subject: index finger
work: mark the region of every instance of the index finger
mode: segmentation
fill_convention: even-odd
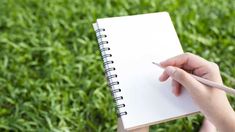
[[[196,55],[189,53],[186,53],[179,55],[168,59],[160,63],[161,66],[165,67],[169,66],[173,66],[181,68],[188,70],[191,70],[198,69],[198,68],[206,66],[208,63],[208,61]]]

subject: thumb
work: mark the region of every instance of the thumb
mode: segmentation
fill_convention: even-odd
[[[173,79],[182,85],[190,92],[193,92],[195,95],[195,91],[197,93],[202,93],[200,92],[204,86],[190,75],[190,74],[181,69],[176,67],[168,66],[167,68],[166,66],[166,70],[165,68],[167,74]]]

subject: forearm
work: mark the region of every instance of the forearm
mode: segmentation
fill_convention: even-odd
[[[225,114],[227,115],[220,118],[220,119],[216,121],[216,124],[215,124],[217,128],[220,132],[224,132],[235,131],[235,124],[234,126],[235,122],[235,115],[234,111],[230,111],[230,112],[229,114]]]
[[[215,109],[209,113],[205,114],[208,119],[214,124],[219,131],[220,132],[222,132],[235,131],[235,113],[230,105],[229,105],[225,107],[221,106],[218,110],[218,107],[217,110]]]

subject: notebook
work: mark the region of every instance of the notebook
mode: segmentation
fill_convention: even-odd
[[[110,88],[117,107],[117,112],[123,123],[124,129],[129,130],[160,123],[189,115],[199,111],[198,107],[193,102],[187,91],[183,90],[182,94],[178,98],[172,94],[171,79],[165,82],[159,82],[158,79],[163,70],[152,64],[152,62],[160,62],[169,58],[183,53],[183,51],[169,15],[167,12],[158,12],[160,13],[155,13],[118,17],[98,19],[93,25],[97,37],[101,55],[103,59],[105,71]]]

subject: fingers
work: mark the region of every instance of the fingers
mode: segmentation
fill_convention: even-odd
[[[202,91],[204,86],[196,80],[189,74],[183,70],[179,68],[170,66],[167,66],[165,70],[166,72],[171,78],[179,83],[187,89],[190,93],[198,96],[201,96],[196,94],[202,93],[201,92],[201,89]],[[177,91],[176,91],[173,93],[181,93]],[[175,87],[175,90],[178,90],[178,85],[176,89]]]
[[[181,92],[181,83],[180,85],[177,81],[173,80],[172,81],[172,92],[177,96],[179,96]],[[159,81],[163,82],[161,81],[166,81],[169,77],[169,76],[166,71],[166,69],[159,78]]]
[[[188,71],[200,76],[206,77],[207,73],[209,76],[208,72],[211,68],[211,67],[208,61],[198,56],[194,55],[190,53],[186,53],[174,57],[160,63],[160,64],[162,67],[166,67],[165,71],[162,74],[159,79],[160,81],[164,81],[168,79],[170,76],[173,80],[172,84],[173,88],[172,91],[176,96],[180,95],[181,91],[181,85],[187,89],[187,90],[193,94],[198,95],[196,94],[202,92],[204,85],[203,85],[196,80],[189,74],[185,71]]]
[[[177,96],[179,96],[181,91],[181,86],[177,81],[173,80],[172,80],[172,92]],[[169,77],[169,76],[165,70],[159,78],[159,81],[163,82],[161,81],[166,81]]]
[[[190,53],[184,53],[186,54],[182,54],[169,59],[160,63],[161,66],[165,67],[169,66],[173,66],[182,68],[186,70],[193,70],[203,66],[206,66],[208,63],[209,62],[204,59],[200,57]]]
[[[181,86],[177,81],[173,80],[172,81],[172,92],[176,95],[174,96],[179,96],[181,92]]]
[[[169,76],[165,70],[159,78],[159,82],[160,80],[161,82],[166,80],[170,77]]]

